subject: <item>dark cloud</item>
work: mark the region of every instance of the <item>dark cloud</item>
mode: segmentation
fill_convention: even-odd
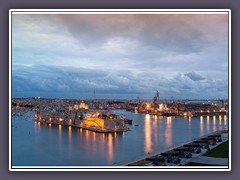
[[[196,81],[204,80],[205,78],[195,72],[190,72],[183,74],[191,79],[191,80]]]
[[[133,93],[137,94],[139,92],[137,80],[132,77],[130,73],[128,74],[121,73],[123,74],[118,74],[110,72],[106,72],[103,70],[95,70],[80,68],[64,67],[44,66],[37,66],[27,67],[22,66],[13,69],[13,74],[12,78],[13,86],[13,91],[19,92],[30,91],[35,91],[68,92],[92,92],[95,90],[100,93],[118,93],[122,94],[127,93]]]
[[[202,79],[202,82],[199,81],[200,77],[197,73],[192,72],[184,74],[179,73],[172,77],[167,78],[149,75],[143,73],[139,76],[136,76],[128,71],[118,72],[102,70],[94,70],[90,69],[54,66],[44,66],[40,65],[38,66],[18,66],[13,69],[12,83],[13,93],[19,96],[23,95],[29,92],[28,96],[37,92],[41,95],[41,92],[49,93],[51,97],[55,96],[55,92],[59,96],[63,97],[74,96],[77,98],[83,94],[87,98],[92,97],[94,90],[99,96],[99,98],[110,97],[130,97],[135,98],[139,96],[142,98],[151,98],[156,91],[159,90],[161,98],[169,98],[172,96],[178,98],[188,98],[205,97],[206,94],[211,97],[219,95],[224,95],[224,93],[227,89],[227,82],[217,81],[210,79]],[[214,94],[209,92],[217,90]],[[195,81],[191,80],[195,78]]]

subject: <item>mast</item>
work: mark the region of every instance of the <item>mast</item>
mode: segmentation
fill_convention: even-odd
[[[156,94],[157,100],[158,105],[159,103],[159,93],[158,89]]]

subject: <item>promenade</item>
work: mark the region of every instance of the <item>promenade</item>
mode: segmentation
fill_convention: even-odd
[[[216,158],[203,156],[207,151],[207,149],[201,149],[201,153],[195,154],[197,153],[192,153],[192,157],[190,158],[180,158],[180,163],[176,164],[172,163],[165,163],[164,166],[183,166],[191,162],[198,163],[214,165],[227,166],[228,164],[228,158]],[[153,164],[153,161],[146,160],[146,158],[157,158],[161,156],[161,153],[168,152],[166,151],[171,151],[175,148],[180,147],[191,142],[195,141],[197,139],[193,139],[195,140],[192,140],[183,144],[170,148],[145,155],[134,159],[116,164],[113,165],[116,166],[157,166]],[[215,132],[211,134],[201,137],[197,138],[200,139],[206,137],[210,135],[219,134],[221,135],[222,141],[214,145],[210,145],[209,148],[212,149],[227,141],[228,141],[228,133],[225,131],[218,131],[220,132]]]

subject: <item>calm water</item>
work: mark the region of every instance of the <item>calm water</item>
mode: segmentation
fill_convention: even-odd
[[[212,132],[226,128],[228,128],[228,121],[227,116],[207,117],[196,117],[192,118],[174,117],[160,117],[129,112],[120,110],[114,112],[120,114],[126,114],[126,117],[133,119],[133,125],[128,125],[132,131],[121,133],[109,133],[103,134],[77,128],[58,125],[49,126],[34,122],[31,118],[35,115],[30,112],[27,113],[23,116],[16,116],[12,117],[12,165],[19,166],[23,165],[26,166],[47,166],[51,165],[58,166],[89,166],[110,165],[131,159],[159,150],[168,148],[174,145],[177,145]],[[138,124],[140,126],[134,126],[134,124]]]

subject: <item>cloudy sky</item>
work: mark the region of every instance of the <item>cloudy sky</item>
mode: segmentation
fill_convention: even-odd
[[[158,89],[160,98],[187,98],[191,99],[200,98],[228,98],[228,14],[223,14],[12,14],[12,97],[25,97],[34,96],[68,98],[94,98],[94,91],[97,98],[148,98],[152,98]]]

